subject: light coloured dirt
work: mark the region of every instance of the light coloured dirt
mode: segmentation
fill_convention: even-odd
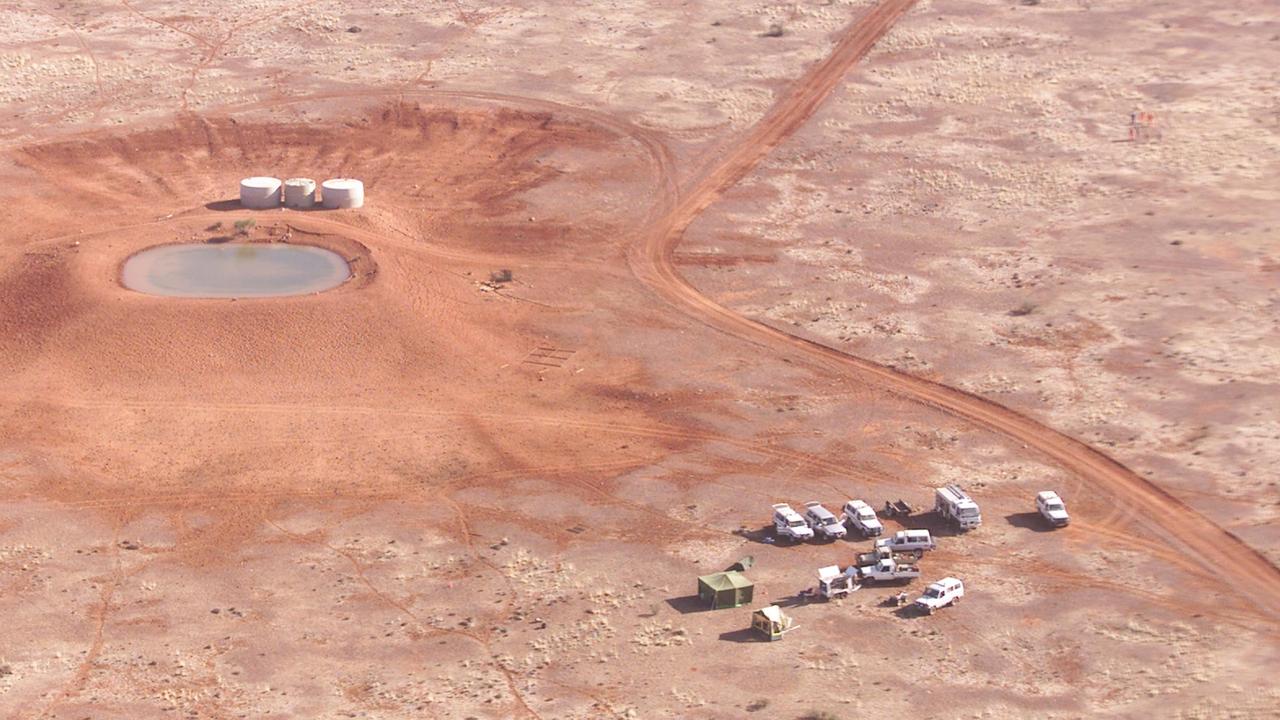
[[[705,247],[705,232],[748,207],[757,184],[795,182],[795,169],[778,166],[849,101],[840,92],[878,65],[872,47],[898,47],[948,11],[943,3],[875,3],[600,10],[383,5],[337,17],[318,5],[232,7],[216,18],[169,2],[21,7],[5,31],[13,118],[5,124],[4,196],[12,221],[0,241],[0,478],[9,500],[0,508],[1,708],[8,717],[721,717],[814,715],[1267,717],[1276,709],[1277,569],[1190,499],[1034,417],[1040,411],[953,388],[944,370],[897,371],[810,331],[784,332],[742,305],[815,292],[775,255],[772,220],[739,225],[743,254]],[[842,603],[806,604],[797,596],[823,564],[847,564],[862,542],[784,547],[760,542],[772,501],[907,498],[924,505],[934,484],[959,479],[983,502],[984,527],[956,537],[926,514],[910,521],[943,534],[926,574],[962,576],[970,591],[962,604],[925,619],[883,605],[896,588],[866,588]],[[119,264],[133,252],[159,243],[221,241],[240,219],[256,220],[245,240],[321,244],[353,260],[354,279],[337,290],[305,297],[230,301],[151,298],[119,287]],[[241,175],[362,177],[370,203],[359,212],[244,212],[230,198]],[[689,598],[695,577],[753,553],[757,603],[780,600],[802,626],[780,643],[747,642],[747,610],[699,612]],[[1029,511],[1031,495],[1049,485],[1067,494],[1074,525],[1049,533]],[[789,258],[836,262],[804,233],[788,241]],[[881,282],[906,303],[927,292],[883,270]],[[754,263],[776,274],[742,285],[725,274]],[[50,82],[72,59],[91,69],[76,81]],[[988,4],[956,6],[967,22],[990,22]],[[335,82],[342,68],[359,68],[364,82]],[[47,47],[22,38],[24,33],[61,38]],[[103,129],[114,118],[140,127]]]

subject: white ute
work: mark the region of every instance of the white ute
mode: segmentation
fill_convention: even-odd
[[[891,552],[917,551],[921,552],[935,549],[936,543],[927,529],[910,529],[897,532],[891,536],[876,540],[876,549],[886,548]]]
[[[931,615],[939,609],[957,603],[964,595],[964,585],[960,580],[953,577],[948,577],[930,585],[921,597],[916,600],[914,604],[918,609]]]
[[[1053,527],[1062,527],[1069,524],[1069,516],[1062,500],[1055,491],[1042,491],[1036,495],[1036,509]]]
[[[879,559],[875,564],[857,568],[856,573],[857,580],[869,581],[888,582],[914,579],[920,575],[920,571],[917,565],[899,561],[891,558]]]
[[[941,516],[954,522],[963,532],[981,526],[981,516],[979,506],[957,485],[951,484],[935,490],[935,509]]]
[[[841,521],[832,513],[816,501],[805,502],[806,511],[804,517],[806,522],[816,535],[832,540],[842,538],[846,535],[846,529]]]
[[[784,503],[772,505],[774,512],[773,518],[777,539],[787,539],[799,541],[812,539],[814,535],[813,531],[799,514],[788,505]]]
[[[869,538],[881,535],[883,531],[883,526],[877,517],[875,512],[868,504],[861,500],[854,499],[847,502],[843,509],[843,517],[851,526],[865,537]]]

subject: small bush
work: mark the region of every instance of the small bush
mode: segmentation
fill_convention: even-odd
[[[756,699],[747,704],[745,708],[747,712],[757,712],[766,708],[769,706],[769,699]]]
[[[244,219],[236,221],[234,225],[237,234],[242,235],[246,235],[252,228],[256,226],[256,220],[249,218],[251,219]]]
[[[223,222],[219,221],[205,228],[205,231],[210,232],[215,232],[221,230],[223,227]]]
[[[827,711],[814,710],[802,716],[798,720],[839,720],[835,714]]]
[[[784,32],[783,27],[779,24],[773,24],[761,35],[764,37],[770,37],[770,38],[783,36]]]
[[[503,269],[501,270],[495,271],[490,274],[490,282],[497,284],[510,283],[513,279],[513,272],[509,269]]]
[[[1009,315],[1017,317],[1026,316],[1031,314],[1036,310],[1037,306],[1033,303],[1028,301],[1009,311]]]

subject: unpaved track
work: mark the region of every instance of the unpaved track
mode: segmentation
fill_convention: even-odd
[[[712,327],[752,343],[806,359],[811,365],[844,375],[858,384],[879,388],[948,413],[1037,450],[1131,512],[1136,519],[1158,531],[1173,546],[1188,553],[1270,619],[1280,618],[1280,571],[1260,553],[1157,486],[1097,450],[996,403],[956,389],[896,371],[741,316],[705,296],[677,272],[672,256],[691,222],[749,172],[780,143],[800,128],[852,68],[912,5],[916,0],[884,0],[848,26],[831,54],[803,75],[743,137],[696,174],[672,209],[642,231],[629,257],[634,274],[662,297]]]

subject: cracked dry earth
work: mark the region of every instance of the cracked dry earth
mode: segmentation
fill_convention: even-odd
[[[912,715],[935,717],[1272,717],[1277,707],[1277,620],[1273,402],[1276,127],[1267,91],[1280,23],[1265,2],[1206,9],[1197,4],[980,1],[508,5],[378,2],[347,10],[315,3],[232,2],[22,2],[0,15],[0,192],[9,217],[0,238],[0,600],[0,716],[18,718],[282,717],[595,718]],[[920,505],[941,482],[960,481],[983,503],[984,527],[956,537],[927,513],[911,521],[943,535],[924,573],[965,579],[965,602],[925,618],[883,604],[898,588],[867,587],[840,603],[797,603],[819,566],[849,563],[862,541],[785,547],[759,542],[773,501],[907,498]],[[161,243],[215,241],[249,218],[248,242],[306,242],[339,251],[354,268],[349,283],[320,295],[232,301],[155,298],[121,288],[118,267],[132,252]],[[231,197],[240,176],[362,177],[370,200],[359,212],[243,212]],[[690,600],[697,577],[751,554],[757,602],[782,601],[801,627],[780,643],[750,642],[746,609],[705,612]],[[1158,143],[1111,143],[1135,102],[1171,119]],[[1047,486],[1067,496],[1074,524],[1050,533],[1031,514],[1030,497]]]

